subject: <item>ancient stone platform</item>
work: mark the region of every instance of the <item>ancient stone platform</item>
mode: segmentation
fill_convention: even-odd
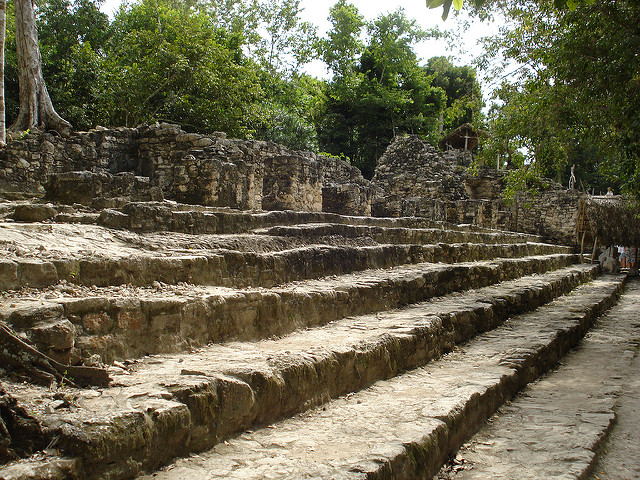
[[[19,458],[0,466],[0,479],[49,479],[202,478],[430,478],[502,404],[550,369],[574,347],[623,292],[624,276],[602,276],[598,265],[585,264],[569,247],[545,244],[536,236],[426,220],[418,217],[374,218],[323,212],[247,211],[152,200],[90,205],[7,201],[0,205],[0,320],[47,355],[68,364],[107,365],[111,379],[109,386],[80,389],[68,385],[38,386],[7,370],[0,381],[28,422],[8,424],[8,432]]]

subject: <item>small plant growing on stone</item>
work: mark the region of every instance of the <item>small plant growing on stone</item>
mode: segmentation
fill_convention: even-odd
[[[23,131],[17,134],[18,135],[14,138],[17,140],[21,140],[25,138],[29,135],[30,131],[30,129],[27,129]]]

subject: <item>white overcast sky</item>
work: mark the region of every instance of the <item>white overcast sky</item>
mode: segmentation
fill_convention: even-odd
[[[451,14],[446,22],[441,19],[442,9],[438,8],[433,10],[427,9],[425,0],[404,0],[395,2],[387,0],[350,0],[367,20],[371,20],[396,9],[400,7],[404,8],[407,17],[415,19],[422,28],[427,29],[438,27],[442,30],[458,31],[463,23],[463,16],[458,17]],[[497,28],[495,24],[484,23],[474,20],[471,24],[471,28],[462,34],[456,43],[458,47],[453,50],[447,49],[447,40],[430,40],[421,43],[414,48],[418,57],[424,61],[432,57],[441,55],[450,57],[453,63],[459,65],[470,64],[474,56],[481,51],[477,44],[478,38],[490,34]],[[301,0],[301,6],[303,7],[302,18],[318,26],[318,32],[322,37],[330,25],[327,19],[330,7],[335,4],[337,0]],[[323,63],[319,61],[307,67],[308,73],[317,76],[326,76],[326,71]],[[101,11],[111,15],[121,2],[121,0],[106,0]]]

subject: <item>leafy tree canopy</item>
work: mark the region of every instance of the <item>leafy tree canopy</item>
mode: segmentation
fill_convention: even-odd
[[[426,0],[427,7],[432,9],[442,7],[443,9],[442,19],[446,20],[450,11],[452,6],[459,12],[463,7],[465,0]],[[570,10],[574,10],[581,5],[592,5],[596,0],[555,0],[553,1],[555,8],[560,9],[566,8]],[[488,6],[494,6],[502,0],[469,0],[466,2],[478,8]]]
[[[636,56],[640,48],[640,29],[637,19],[640,12],[640,4],[633,0],[598,0],[574,9],[560,8],[553,2],[545,0],[512,0],[499,4],[512,25],[486,43],[488,59],[504,56],[511,65],[519,65],[516,73],[496,91],[497,102],[490,115],[492,136],[485,153],[488,162],[495,162],[498,155],[506,156],[508,162],[518,148],[527,155],[526,162],[541,174],[553,177],[566,183],[573,165],[580,185],[587,189],[605,190],[607,185],[640,195],[640,71]]]
[[[424,68],[415,54],[414,47],[417,42],[438,35],[437,31],[424,31],[400,9],[381,16],[370,22],[365,22],[355,7],[342,0],[332,7],[330,18],[333,27],[327,39],[322,42],[324,60],[335,75],[328,86],[326,107],[319,126],[320,149],[333,154],[348,156],[367,178],[372,176],[377,161],[395,135],[408,133],[417,134],[435,143],[438,141],[446,117],[448,125],[464,118],[467,113],[472,117],[479,114],[481,106],[480,92],[472,68],[457,70],[445,58]]]
[[[445,132],[450,131],[465,123],[470,123],[480,126],[484,120],[481,116],[481,111],[484,105],[480,88],[475,69],[469,66],[455,66],[445,57],[433,57],[427,61],[426,72],[430,77],[432,86],[441,88],[445,92],[447,101],[440,127]]]

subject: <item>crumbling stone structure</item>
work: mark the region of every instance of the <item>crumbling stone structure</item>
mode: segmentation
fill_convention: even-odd
[[[640,326],[637,304],[640,285],[621,276],[602,277],[600,265],[585,263],[572,247],[542,243],[540,236],[443,222],[496,223],[512,214],[523,228],[539,228],[532,213],[552,215],[552,197],[539,197],[530,209],[500,204],[501,173],[466,174],[467,154],[438,152],[414,137],[397,139],[383,159],[374,185],[344,162],[270,144],[191,134],[169,124],[132,129],[89,132],[65,140],[48,135],[29,138],[3,151],[1,186],[6,197],[47,193],[50,202],[1,199],[0,214],[0,479],[99,480],[213,478],[430,478],[469,441],[480,444],[495,470],[482,470],[481,478],[498,477],[511,457],[513,478],[524,478],[522,461],[536,444],[537,478],[550,478],[568,470],[584,476],[592,469],[595,446],[610,432],[624,371],[629,371]],[[472,439],[499,408],[511,398],[510,413],[532,419],[526,431],[505,429],[495,442]],[[563,367],[549,375],[572,375],[532,384],[592,330],[579,352],[562,359]],[[401,215],[414,211],[423,217],[382,218],[364,215],[373,203],[377,214]],[[515,394],[530,383],[524,411]],[[508,444],[510,452],[487,450]],[[87,163],[73,163],[84,152]],[[562,225],[546,222],[556,233]]]
[[[546,241],[571,245],[576,243],[576,226],[578,215],[586,195],[575,190],[566,190],[560,185],[549,180],[548,185],[536,195],[520,194],[508,205],[502,197],[505,177],[509,172],[483,168],[476,173],[467,170],[471,160],[471,153],[463,150],[450,150],[443,153],[414,135],[396,138],[380,159],[372,182],[385,192],[385,196],[375,200],[372,213],[377,216],[418,216],[455,223],[467,223],[489,228],[523,232],[541,235]]]
[[[380,159],[372,182],[364,179],[358,170],[340,159],[321,156],[310,152],[293,151],[271,142],[230,139],[223,133],[204,135],[184,132],[178,125],[156,123],[135,128],[98,129],[64,138],[50,134],[30,135],[5,147],[0,153],[0,193],[6,197],[41,196],[47,191],[46,199],[70,204],[78,203],[101,208],[123,205],[128,202],[155,201],[165,198],[187,204],[249,210],[290,210],[364,216],[416,216],[456,223],[467,223],[489,228],[539,234],[547,241],[574,245],[577,218],[585,196],[575,191],[568,191],[553,183],[534,197],[520,195],[509,205],[501,197],[506,172],[483,168],[476,174],[468,173],[472,153],[464,150],[440,151],[415,136],[397,137]],[[109,224],[118,224],[118,219],[110,218]]]
[[[49,183],[49,199],[82,203],[102,198],[119,198],[130,201],[158,199],[158,191],[141,192],[140,186],[158,187],[165,198],[191,204],[227,207],[245,210],[278,210],[323,211],[361,215],[370,215],[374,187],[361,176],[358,170],[340,159],[323,157],[310,152],[298,152],[270,142],[229,139],[222,133],[207,135],[187,133],[174,124],[158,123],[136,128],[98,129],[87,132],[79,132],[66,139],[50,134],[30,135],[5,147],[0,154],[0,194],[11,197],[43,195]],[[85,198],[70,196],[67,188],[62,186],[75,178],[83,188],[87,187]]]
[[[0,193],[7,197],[26,197],[44,194],[46,185],[52,174],[75,171],[100,172],[114,174],[121,172],[135,172],[137,163],[136,129],[121,128],[109,130],[100,127],[87,133],[79,132],[66,139],[49,133],[33,134],[7,144],[0,152]]]

